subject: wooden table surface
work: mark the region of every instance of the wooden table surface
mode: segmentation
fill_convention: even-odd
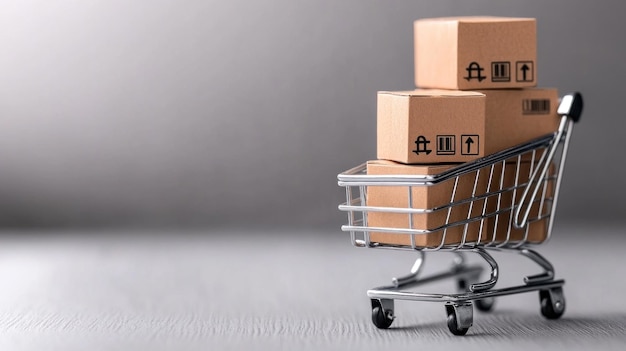
[[[546,321],[539,313],[538,293],[530,293],[498,299],[495,310],[488,314],[475,312],[474,325],[465,337],[453,337],[447,330],[443,304],[396,301],[396,320],[390,330],[378,330],[371,324],[369,301],[365,294],[366,289],[389,283],[390,277],[407,272],[416,253],[387,250],[358,249],[351,246],[347,235],[337,230],[266,231],[222,230],[187,233],[114,232],[98,231],[6,233],[0,239],[0,350],[111,350],[164,349],[173,350],[262,349],[379,350],[386,349],[427,350],[452,349],[465,350],[622,349],[626,343],[626,305],[624,299],[626,256],[622,245],[626,243],[623,226],[565,225],[557,224],[552,241],[537,248],[555,264],[557,277],[566,279],[567,310],[562,320]],[[524,275],[539,272],[534,265],[520,256],[496,254],[501,270],[500,284],[519,284]],[[433,253],[426,256],[426,273],[448,268],[452,254]],[[443,282],[426,287],[427,292],[453,291],[454,282]]]

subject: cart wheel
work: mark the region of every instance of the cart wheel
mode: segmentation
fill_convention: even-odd
[[[454,313],[448,315],[447,320],[447,324],[449,329],[452,334],[459,336],[464,336],[468,332],[469,328],[459,328],[456,317]]]
[[[473,318],[472,306],[471,302],[466,304],[460,305],[446,304],[447,320],[447,324],[448,328],[452,334],[459,336],[465,335],[468,331],[472,324]]]
[[[457,282],[457,286],[459,291],[461,292],[465,292],[467,291],[469,286],[466,280],[464,279],[458,279]]]
[[[493,308],[495,304],[495,298],[491,297],[487,298],[481,299],[474,301],[476,308],[480,311],[485,312],[489,312],[494,309]]]
[[[372,321],[375,326],[380,329],[386,329],[390,327],[393,321],[393,317],[384,313],[381,306],[377,306],[373,308],[372,313]]]
[[[394,307],[393,300],[386,300],[371,299],[372,311],[372,321],[375,326],[380,329],[386,329],[390,327],[394,319]],[[383,305],[386,307],[383,309]]]
[[[544,317],[548,319],[557,319],[561,317],[565,311],[566,305],[562,287],[559,287],[548,290],[540,290],[540,296],[541,312]]]

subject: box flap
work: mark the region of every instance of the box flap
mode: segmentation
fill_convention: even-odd
[[[456,17],[451,17],[429,18],[419,19],[415,22],[426,22],[430,21],[447,22],[472,23],[484,23],[488,22],[492,23],[497,22],[506,22],[529,21],[536,21],[536,18],[507,17],[489,16],[458,16]]]
[[[482,93],[474,91],[446,90],[440,89],[415,89],[417,90],[403,91],[379,91],[378,94],[385,94],[402,96],[417,97],[482,97],[486,96]]]

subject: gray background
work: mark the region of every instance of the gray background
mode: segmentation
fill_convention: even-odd
[[[291,227],[339,226],[344,217],[335,209],[344,194],[335,181],[338,172],[375,157],[375,91],[413,88],[412,21],[418,18],[457,15],[496,15],[536,17],[538,21],[538,85],[581,91],[586,99],[585,117],[575,132],[558,214],[560,220],[618,220],[624,212],[622,181],[626,175],[623,159],[625,119],[622,113],[623,83],[626,78],[624,1],[616,1],[420,1],[328,0],[114,1],[0,1],[0,224],[4,227],[176,227],[261,225]]]

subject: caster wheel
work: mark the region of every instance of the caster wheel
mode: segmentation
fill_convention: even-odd
[[[388,313],[383,312],[382,306],[377,306],[372,309],[372,321],[375,326],[380,329],[386,329],[390,327],[394,319],[390,310]]]
[[[463,336],[464,335],[468,332],[469,328],[463,328],[459,327],[455,313],[449,313],[447,317],[447,324],[448,328],[452,334],[459,336]]]
[[[490,298],[486,298],[477,300],[474,301],[474,304],[478,310],[484,312],[488,312],[492,311],[495,304],[495,298],[491,297]]]
[[[459,336],[467,335],[466,334],[472,325],[473,317],[473,309],[471,303],[465,303],[467,304],[457,305],[450,304],[446,305],[447,319],[447,324],[448,328],[452,334]]]
[[[545,318],[550,319],[557,319],[561,317],[565,311],[565,300],[562,287],[560,287],[547,290],[542,290],[539,292],[540,296],[541,313]]]
[[[460,292],[464,292],[468,291],[469,287],[469,286],[466,280],[464,279],[461,279],[457,280],[457,287]]]

